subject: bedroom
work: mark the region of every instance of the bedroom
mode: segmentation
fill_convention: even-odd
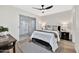
[[[28,53],[52,53],[52,51],[50,49],[54,50],[53,51],[53,52],[60,53],[75,53],[75,51],[76,53],[74,44],[75,40],[73,38],[73,31],[74,33],[73,24],[74,20],[72,20],[76,17],[72,14],[74,13],[74,8],[75,10],[74,6],[68,5],[52,5],[54,6],[50,9],[41,11],[39,10],[34,9],[31,7],[41,8],[41,5],[22,5],[8,6],[4,5],[6,6],[0,6],[0,13],[1,11],[0,15],[3,15],[0,18],[1,19],[3,20],[0,20],[0,26],[4,26],[9,28],[9,32],[13,37],[17,39],[16,46],[16,52],[19,53],[17,52]],[[45,45],[41,45],[35,41],[42,42],[44,42],[40,44],[44,44]],[[50,5],[46,5],[43,7],[47,7]],[[7,20],[5,23],[4,21],[7,19]],[[53,38],[53,40],[51,39],[49,38]],[[45,13],[42,13],[43,12]],[[34,42],[36,43],[33,43]],[[47,46],[49,47],[46,47]],[[58,48],[59,47],[61,48]],[[56,50],[58,51],[55,51]]]
[[[69,44],[69,46],[72,47],[73,44],[71,43],[73,42],[72,39],[72,21],[73,23],[72,16],[72,6],[63,6],[59,5],[61,6],[53,6],[53,8],[48,10],[43,11],[46,13],[42,13],[42,11],[34,9],[32,9],[32,11],[28,11],[30,12],[34,11],[33,12],[34,14],[39,13],[37,14],[39,17],[39,19],[36,19],[36,23],[34,25],[34,23],[31,25],[29,25],[30,24],[33,22],[30,22],[28,20],[24,22],[29,22],[29,24],[27,24],[30,26],[28,26],[27,30],[28,28],[28,33],[26,33],[26,35],[20,35],[20,40],[23,40],[24,39],[28,41],[28,39],[27,39],[30,35],[30,31],[31,33],[30,29],[29,28],[33,29],[32,33],[31,34],[32,36],[33,31],[37,30],[36,31],[38,30],[39,31],[43,32],[41,31],[50,31],[55,32],[58,36],[58,41],[62,40],[60,39],[65,39],[61,41],[63,41],[63,43],[66,42],[65,44]],[[28,9],[27,8],[31,10],[31,9],[29,8],[36,7],[38,6],[24,6],[23,5],[24,8]],[[29,18],[27,15],[25,18],[27,17],[28,18],[33,20],[35,19],[32,19],[32,17]],[[75,48],[70,48],[73,50],[71,51],[75,52],[74,49]],[[31,54],[33,52],[37,52],[33,50],[34,51],[31,50]],[[35,38],[39,38],[36,34],[35,37]],[[16,6],[20,8],[21,7],[22,7],[22,6],[21,6],[20,6]],[[27,27],[25,27],[23,28],[20,29],[22,30],[23,29]],[[27,51],[29,52],[29,49],[31,49],[30,47]],[[62,51],[65,52],[70,52],[68,51]],[[23,17],[24,19],[23,15],[20,17]],[[32,26],[35,28],[30,27]],[[20,19],[24,20],[22,18]],[[21,23],[20,26],[22,25]],[[58,34],[61,33],[60,35]],[[39,5],[38,8],[39,7],[40,7]],[[59,26],[59,30],[58,28]],[[23,31],[19,31],[21,32]],[[25,33],[25,31],[23,32]],[[41,35],[40,37],[42,37]],[[45,38],[44,36],[43,38]],[[39,53],[41,53],[40,51]],[[64,35],[65,34],[67,35]],[[62,37],[59,37],[60,36]]]

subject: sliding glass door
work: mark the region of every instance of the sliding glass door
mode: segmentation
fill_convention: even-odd
[[[19,28],[19,35],[31,35],[33,32],[34,31],[36,30],[36,19],[31,17],[20,15],[20,19]]]

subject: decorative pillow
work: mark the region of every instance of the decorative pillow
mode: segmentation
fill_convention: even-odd
[[[54,25],[46,25],[45,27],[45,31],[46,30],[58,31],[58,26]]]

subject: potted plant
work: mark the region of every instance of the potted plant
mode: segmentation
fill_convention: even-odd
[[[8,28],[6,28],[2,26],[0,26],[0,36],[7,35],[8,31]]]

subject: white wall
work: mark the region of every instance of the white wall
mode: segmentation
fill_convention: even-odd
[[[72,11],[70,10],[68,11],[62,12],[54,14],[53,14],[46,16],[41,17],[42,21],[45,22],[50,25],[58,25],[62,26],[62,24],[67,23],[67,31],[71,31],[71,27],[72,19]]]
[[[37,22],[38,24],[37,25],[37,29],[41,29],[42,24],[45,23],[49,25],[56,25],[60,26],[58,25],[62,26],[63,23],[67,23],[67,27],[65,28],[67,32],[70,32],[70,34],[69,38],[72,39],[73,43],[74,41],[71,36],[73,31],[72,32],[73,26],[72,28],[73,20],[73,15],[72,10],[68,10],[70,11],[66,11],[62,12],[49,15],[45,16],[39,17]]]
[[[79,6],[74,6],[73,12],[74,12],[73,16],[74,14],[73,23],[74,27],[73,28],[73,34],[74,34],[73,38],[75,42],[75,46],[76,52],[78,52],[79,54]]]
[[[37,17],[36,24],[36,28],[37,30],[41,30],[41,23],[43,22],[41,18],[42,17]]]
[[[19,40],[19,17],[20,13],[22,15],[33,17],[36,17],[34,15],[20,9],[10,6],[0,6],[0,26],[7,26],[9,28],[9,32],[12,36],[18,40]]]
[[[18,17],[16,10],[17,9],[12,8],[9,6],[0,6],[0,26],[7,26],[9,29],[9,33],[12,35],[17,39],[19,39],[18,36],[19,32],[18,34],[18,28],[17,30],[18,26],[18,20],[19,22]]]
[[[74,44],[75,42],[75,37],[76,39],[75,35],[76,31],[75,33],[76,29],[76,19],[75,21],[76,16],[75,18],[76,14],[75,11],[76,11],[74,6],[73,5],[72,14],[72,20],[73,18],[72,27],[72,37]]]

